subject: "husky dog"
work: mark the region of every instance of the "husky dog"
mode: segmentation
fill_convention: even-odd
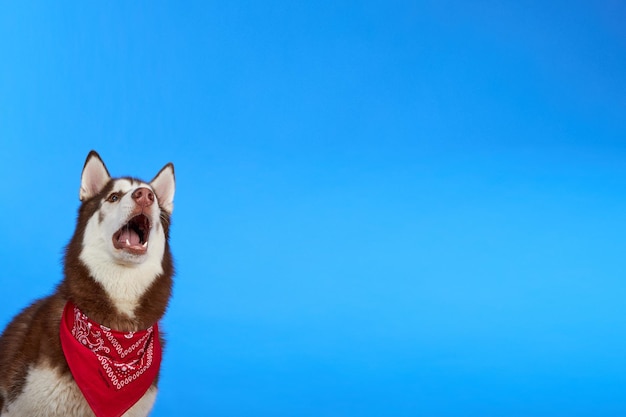
[[[0,338],[0,417],[7,417],[121,417],[147,416],[155,402],[162,343],[158,330],[158,322],[165,313],[172,288],[173,266],[168,241],[175,186],[174,167],[170,162],[149,183],[130,177],[112,178],[99,155],[92,150],[87,157],[82,173],[79,197],[81,201],[75,231],[65,251],[63,279],[53,294],[35,302],[14,318]]]

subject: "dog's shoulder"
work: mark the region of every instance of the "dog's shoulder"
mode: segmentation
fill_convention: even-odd
[[[0,338],[0,383],[0,392],[10,400],[21,392],[29,369],[35,365],[44,363],[64,373],[69,371],[63,355],[59,339],[59,325],[65,301],[58,293],[48,297],[37,300],[17,315],[7,326]]]

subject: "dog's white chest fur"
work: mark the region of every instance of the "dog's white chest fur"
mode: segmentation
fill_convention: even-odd
[[[38,366],[30,369],[26,380],[26,384],[23,391],[16,400],[6,405],[0,417],[88,417],[95,416],[76,384],[69,374],[62,375],[54,369],[46,366]],[[151,387],[142,398],[125,413],[122,417],[144,417],[148,415],[155,401],[157,391],[156,387]]]

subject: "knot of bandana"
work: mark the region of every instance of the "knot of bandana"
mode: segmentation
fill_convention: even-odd
[[[79,388],[93,411],[97,417],[120,417],[140,399],[152,384],[158,374],[161,360],[161,348],[157,323],[147,329],[134,332],[119,332],[106,327],[91,320],[72,303],[68,301],[64,309],[60,327],[60,337],[63,351],[71,372]]]

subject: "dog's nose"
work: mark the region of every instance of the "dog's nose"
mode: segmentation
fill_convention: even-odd
[[[132,193],[132,197],[140,207],[147,207],[151,205],[154,201],[154,194],[150,189],[143,187],[137,189]]]

